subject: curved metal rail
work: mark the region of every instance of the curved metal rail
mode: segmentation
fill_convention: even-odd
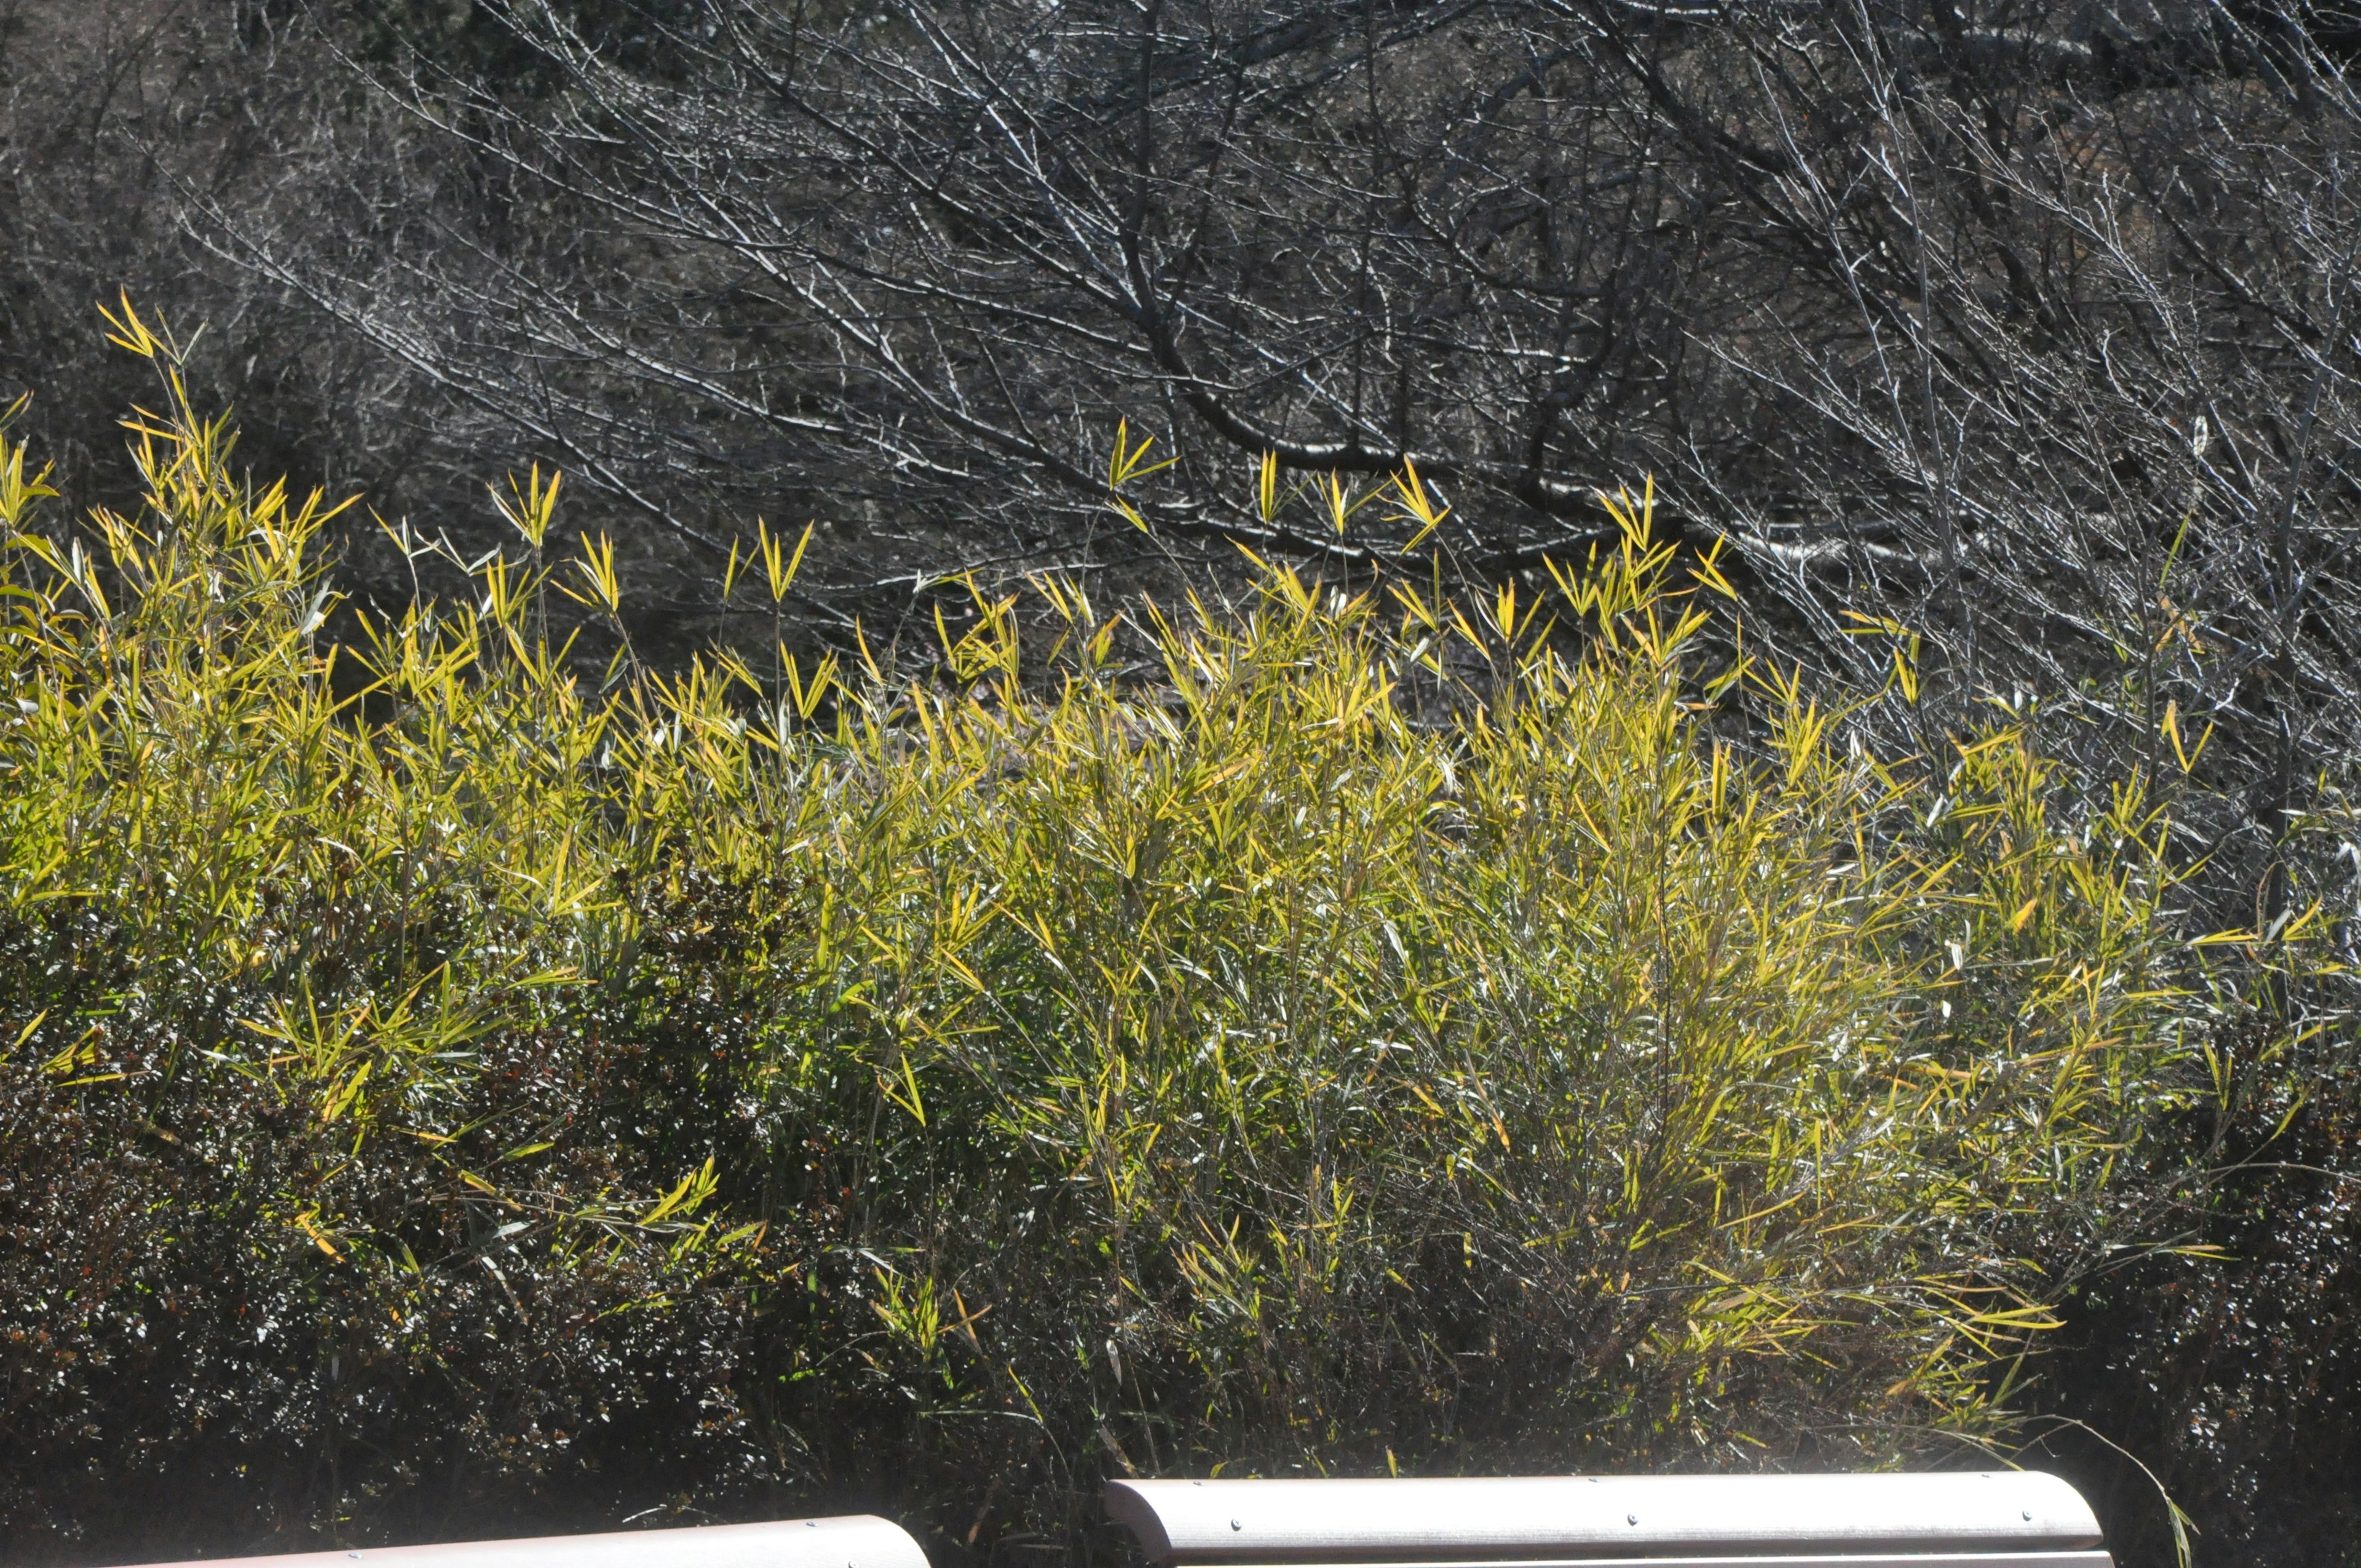
[[[1326,1480],[1115,1481],[1105,1490],[1109,1517],[1130,1528],[1158,1563],[1257,1568],[1286,1564],[1388,1565],[1399,1568],[1526,1568],[1652,1560],[1655,1568],[2111,1568],[2096,1518],[2070,1485],[2043,1473]]]
[[[749,1524],[207,1560],[202,1563],[152,1564],[145,1568],[928,1568],[927,1559],[913,1537],[885,1519],[865,1515]]]

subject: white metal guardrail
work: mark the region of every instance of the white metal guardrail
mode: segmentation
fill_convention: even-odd
[[[1918,1475],[1113,1482],[1105,1492],[1109,1517],[1132,1530],[1150,1559],[1166,1568],[2113,1568],[2094,1515],[2069,1484],[2046,1473],[1995,1472]],[[855,1516],[767,1523],[229,1559],[148,1568],[928,1568],[925,1553],[905,1530],[880,1517]]]
[[[2113,1568],[2095,1516],[2070,1485],[2045,1473],[2003,1471],[1962,1474],[1427,1479],[1140,1480],[1111,1483],[1104,1496],[1109,1517],[1132,1530],[1152,1561],[1177,1568],[1591,1568],[1645,1560],[1652,1568]]]
[[[749,1524],[224,1559],[149,1568],[928,1568],[928,1561],[915,1540],[892,1522],[872,1515]]]

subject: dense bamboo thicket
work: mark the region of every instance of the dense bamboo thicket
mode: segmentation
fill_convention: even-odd
[[[195,412],[167,340],[126,313],[119,338],[162,370],[167,401],[130,422],[144,503],[69,518],[20,444],[0,451],[5,564],[0,746],[0,1520],[38,1556],[291,1545],[785,1508],[887,1507],[978,1557],[1104,1552],[1089,1523],[1105,1474],[1874,1464],[1955,1459],[2010,1440],[2027,1353],[2092,1271],[2160,1246],[2192,1119],[2221,1110],[2270,1048],[2207,960],[2256,944],[2186,941],[2154,783],[2061,779],[2029,703],[1905,757],[1861,741],[1860,707],[1912,702],[1907,637],[1883,690],[1817,693],[1749,662],[1714,563],[1653,539],[1644,495],[1609,502],[1620,543],[1554,568],[1554,591],[1455,603],[1411,573],[1353,594],[1266,565],[1238,602],[1114,609],[1054,576],[1033,584],[1062,637],[989,598],[928,666],[719,655],[670,673],[634,656],[609,546],[565,535],[557,481],[533,473],[501,492],[520,545],[472,565],[473,597],[357,619],[335,605],[313,547],[333,507],[240,476],[225,424]],[[1261,505],[1348,532],[1359,505],[1432,529],[1439,505],[1416,478],[1290,498],[1267,469]],[[797,552],[769,533],[731,588],[780,601]]]

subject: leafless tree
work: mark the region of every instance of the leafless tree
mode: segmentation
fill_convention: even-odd
[[[1686,6],[1610,0],[1094,0],[883,8],[752,0],[591,6],[485,0],[480,7],[531,70],[488,77],[419,44],[357,62],[409,115],[370,227],[325,248],[197,202],[199,232],[387,349],[471,419],[496,421],[708,555],[756,514],[826,524],[814,611],[850,618],[971,570],[1155,570],[1224,558],[1231,542],[1362,571],[1398,560],[1408,540],[1370,508],[1342,532],[1262,517],[1246,476],[1267,452],[1298,480],[1372,481],[1411,462],[1456,508],[1441,541],[1455,573],[1489,579],[1585,549],[1600,523],[1592,489],[1657,475],[1679,530],[1728,540],[1784,654],[1861,673],[1891,658],[1877,622],[1919,635],[1931,695],[2071,694],[2108,740],[2150,764],[2202,738],[2245,823],[2270,824],[2354,715],[2350,585],[2355,90],[2307,17],[2172,0],[1771,0]],[[1145,534],[1110,514],[1105,455],[1121,420],[1178,458],[1142,499]]]

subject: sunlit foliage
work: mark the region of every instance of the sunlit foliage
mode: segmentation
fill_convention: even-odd
[[[1813,693],[1738,656],[1714,564],[1655,541],[1644,496],[1610,499],[1621,544],[1474,604],[1402,577],[1349,591],[1263,566],[1242,604],[1103,607],[1072,580],[1035,581],[1064,636],[1027,648],[1010,604],[986,597],[924,672],[730,652],[664,672],[633,655],[611,548],[564,538],[557,479],[534,472],[499,493],[524,552],[472,563],[473,598],[343,621],[312,545],[333,507],[239,476],[225,425],[193,410],[170,339],[125,311],[117,334],[164,373],[164,409],[131,422],[144,506],[65,523],[18,445],[0,453],[7,548],[0,752],[0,1021],[10,1042],[0,1114],[0,1329],[8,1344],[0,1508],[17,1527],[194,1546],[448,1530],[454,1512],[886,1505],[971,1546],[1042,1539],[1081,1547],[1104,1474],[1873,1464],[2007,1438],[2010,1371],[2083,1266],[2152,1240],[2117,1177],[2168,1117],[2213,1092],[2186,952],[2169,935],[2162,818],[2132,779],[2097,810],[2059,791],[2028,711],[1911,758],[1860,745],[1846,705],[1910,700],[1906,646],[1885,691]],[[1407,471],[1379,492],[1310,498],[1342,530],[1362,504],[1432,519],[1442,504]],[[763,530],[744,588],[784,599],[796,549]],[[553,627],[609,624],[609,662]],[[128,1522],[108,1498],[177,1498]]]

